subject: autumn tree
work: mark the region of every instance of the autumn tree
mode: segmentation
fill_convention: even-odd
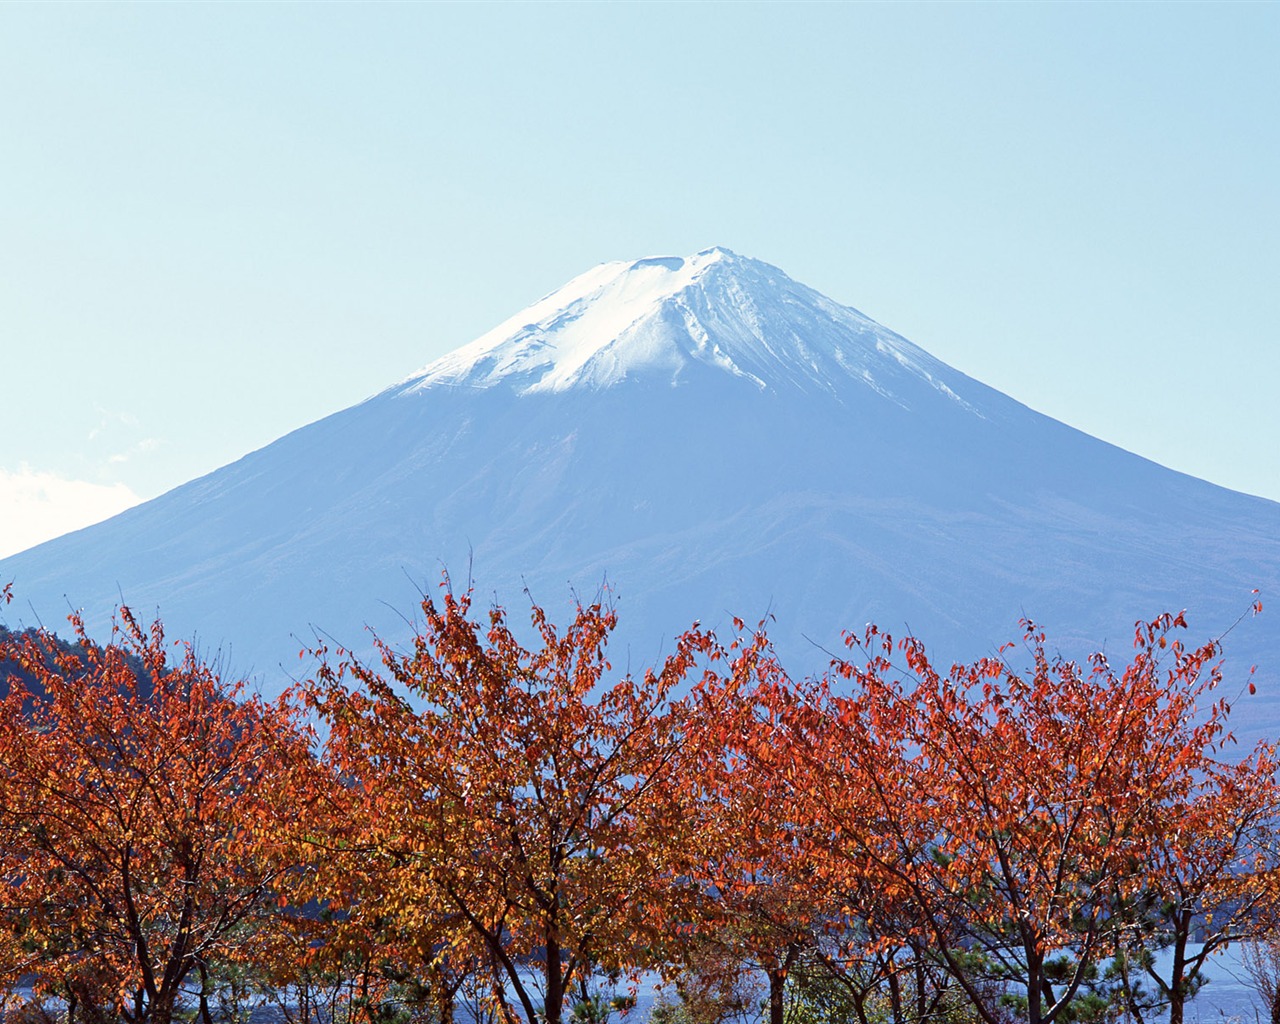
[[[378,811],[357,779],[336,774],[332,758],[314,762],[314,811],[306,820],[282,822],[278,827],[291,837],[299,867],[282,882],[290,904],[285,925],[276,931],[273,950],[264,958],[263,983],[290,1024],[313,1024],[338,1018],[376,1022],[392,1006],[398,1014],[452,1024],[455,997],[463,985],[488,964],[486,952],[467,932],[465,919],[421,886],[422,880],[411,858],[390,851],[376,822],[369,818]],[[388,895],[408,888],[419,893],[410,913],[397,905],[388,906]]]
[[[1274,744],[1260,744],[1246,757],[1228,760],[1222,756],[1228,702],[1213,697],[1221,682],[1221,640],[1188,648],[1176,633],[1186,625],[1182,617],[1166,617],[1140,627],[1135,640],[1137,654],[1124,673],[1156,676],[1194,703],[1154,705],[1150,717],[1181,716],[1164,726],[1163,761],[1153,750],[1153,768],[1148,781],[1151,798],[1140,821],[1143,855],[1138,885],[1127,906],[1128,919],[1117,944],[1118,957],[1133,964],[1153,985],[1157,1003],[1167,1006],[1169,1024],[1182,1024],[1186,1004],[1203,982],[1203,968],[1210,957],[1229,944],[1254,937],[1267,922],[1275,900],[1273,876],[1280,865],[1280,793]],[[1095,656],[1095,670],[1118,685],[1131,686],[1123,677],[1117,681],[1104,657]],[[1138,999],[1129,999],[1129,1009],[1138,1021],[1143,1018]],[[1196,715],[1196,698],[1208,705]]]
[[[813,884],[814,915],[824,924],[817,947],[820,970],[808,973],[823,988],[828,980],[842,990],[849,1014],[861,1023],[883,1015],[896,1024],[937,1018],[951,995],[938,948],[958,945],[961,940],[952,923],[928,912],[913,887],[909,865],[929,859],[937,838],[932,824],[914,802],[927,796],[928,788],[913,757],[914,703],[901,688],[886,680],[892,663],[880,653],[858,672],[842,661],[835,676],[774,692],[770,702],[773,738],[756,759],[784,785],[793,821],[806,822],[810,838],[804,850]]]
[[[1150,821],[1175,812],[1169,797],[1190,778],[1220,734],[1223,706],[1202,701],[1216,681],[1205,649],[1161,659],[1182,617],[1166,616],[1138,627],[1134,659],[1118,674],[1100,657],[1087,668],[1047,655],[1043,634],[1027,627],[1028,671],[1014,670],[1002,654],[939,673],[915,638],[898,645],[873,629],[854,644],[866,661],[842,660],[835,666],[850,693],[830,695],[808,728],[826,744],[813,747],[813,813],[828,824],[837,866],[854,886],[876,877],[883,892],[916,908],[907,919],[988,1024],[998,1024],[1007,1012],[990,985],[1017,993],[1023,1017],[1034,1024],[1071,1018],[1144,884],[1153,849]]]
[[[158,621],[146,630],[122,607],[108,643],[98,647],[74,616],[75,647],[44,631],[11,639],[0,648],[0,665],[16,665],[34,681],[9,693],[0,707],[0,838],[7,937],[26,953],[25,962],[5,966],[32,979],[36,990],[90,1010],[88,1002],[128,1024],[169,1024],[186,986],[204,992],[194,981],[248,953],[273,918],[276,881],[288,867],[273,844],[274,821],[306,813],[307,791],[299,786],[307,753],[295,714],[281,704],[269,704],[247,694],[242,684],[228,685],[186,645],[175,660]]]
[[[828,680],[792,681],[776,659],[762,628],[730,644],[723,668],[705,675],[693,692],[697,761],[682,782],[691,795],[683,850],[690,859],[685,873],[703,886],[707,906],[694,918],[688,950],[728,971],[757,973],[767,981],[767,1016],[771,1024],[782,1024],[795,1012],[828,1012],[866,1024],[887,1010],[894,1021],[934,1017],[946,987],[934,965],[921,956],[910,918],[916,912],[902,889],[862,852],[874,842],[874,804],[866,796],[901,756],[902,734],[879,748],[862,737],[851,745],[839,745],[829,716],[833,708]],[[833,828],[833,813],[841,814],[841,829]]]
[[[1272,877],[1277,867],[1277,815],[1280,810],[1280,794],[1275,783],[1276,762],[1270,748],[1261,748],[1235,764],[1207,758],[1163,805],[1152,827],[1141,873],[1141,888],[1129,902],[1130,925],[1120,933],[1116,952],[1154,986],[1155,1004],[1167,1007],[1169,1024],[1181,1024],[1188,1001],[1203,984],[1203,970],[1209,958],[1228,945],[1261,936],[1263,920],[1274,897]],[[1143,1020],[1141,999],[1127,1001],[1136,1020]]]
[[[808,818],[796,818],[791,767],[802,762],[781,743],[775,720],[778,704],[789,699],[793,686],[771,648],[762,626],[751,635],[742,636],[743,622],[734,621],[738,634],[692,691],[688,755],[683,772],[666,780],[674,804],[684,809],[676,872],[696,886],[696,900],[686,903],[688,941],[676,950],[686,968],[699,971],[698,984],[717,992],[735,992],[746,975],[760,974],[767,985],[767,1018],[770,1024],[783,1024],[788,977],[817,946],[815,931],[823,894],[815,883],[808,845],[812,838]]]
[[[558,1023],[573,986],[597,968],[623,969],[648,956],[664,940],[663,915],[651,898],[656,881],[670,876],[664,855],[682,834],[682,821],[659,781],[680,769],[685,747],[687,707],[671,695],[713,644],[707,634],[691,629],[659,669],[610,681],[605,647],[617,616],[599,603],[579,608],[568,628],[559,631],[536,604],[532,610],[533,648],[522,646],[501,608],[493,608],[483,623],[471,616],[471,593],[455,594],[446,585],[440,605],[429,597],[422,604],[423,626],[406,653],[381,644],[381,669],[344,657],[327,658],[304,697],[330,730],[324,759],[357,797],[358,832],[345,840],[377,882],[379,913],[391,917],[404,932],[419,932],[424,947],[481,952],[498,968],[495,997],[505,1010],[504,983],[514,992],[526,1020]],[[526,964],[541,976],[541,1000],[531,983]]]

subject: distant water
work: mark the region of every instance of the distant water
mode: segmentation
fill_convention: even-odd
[[[1268,1024],[1267,1013],[1242,964],[1238,948],[1229,948],[1216,954],[1210,959],[1205,972],[1209,980],[1186,1010],[1185,1024]],[[624,1016],[614,1015],[610,1024],[645,1024],[655,1003],[662,993],[655,976],[645,976],[636,994],[636,1006]],[[259,1005],[250,1010],[249,1024],[281,1024],[283,1017],[278,1007]],[[457,1024],[466,1024],[475,1018],[465,1005],[459,1005],[454,1013]],[[617,995],[627,995],[627,986],[618,986]],[[20,990],[23,996],[30,996],[30,991]],[[673,990],[668,990],[669,998],[675,998]]]
[[[1209,979],[1186,1009],[1185,1024],[1268,1024],[1268,1016],[1242,964],[1238,947],[1231,947],[1213,955],[1206,965],[1205,976]],[[611,1018],[610,1024],[645,1024],[660,993],[656,976],[647,976],[636,993],[637,1005],[624,1017],[617,1015]],[[616,994],[626,994],[626,986],[620,986]],[[467,1019],[462,1013],[456,1019],[461,1024]],[[667,989],[668,997],[674,999],[674,990]],[[1192,946],[1189,951],[1194,953],[1199,947]]]
[[[1238,947],[1231,947],[1213,955],[1206,965],[1205,976],[1209,979],[1186,1009],[1185,1024],[1268,1024],[1268,1015],[1242,964]],[[613,1017],[610,1024],[645,1024],[659,993],[655,978],[648,978],[637,993],[637,1005],[625,1018]],[[619,988],[619,994],[625,994],[625,988]],[[674,992],[669,992],[669,997],[674,998]]]
[[[1267,1014],[1243,967],[1238,948],[1229,948],[1214,955],[1207,964],[1205,973],[1209,980],[1185,1011],[1185,1024],[1268,1024]],[[655,1003],[661,994],[656,976],[645,976],[636,994],[636,1006],[624,1016],[614,1015],[609,1024],[645,1024]],[[280,1024],[279,1012],[264,1008],[253,1014],[252,1024]],[[474,1018],[464,1006],[458,1006],[455,1018],[458,1024],[464,1024]],[[616,994],[626,995],[626,985],[617,987]],[[667,989],[668,998],[675,999],[674,990]]]
[[[1213,955],[1206,965],[1205,974],[1209,980],[1189,1006],[1185,1016],[1187,1024],[1218,1022],[1234,1022],[1238,1024],[1268,1024],[1268,1015],[1242,963],[1238,947],[1230,947]]]

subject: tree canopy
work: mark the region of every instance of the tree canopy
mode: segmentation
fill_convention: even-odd
[[[321,647],[317,672],[277,701],[264,701],[122,607],[108,640],[96,644],[73,616],[71,644],[43,630],[0,635],[0,872],[0,982],[33,988],[28,1010],[60,1006],[70,1024],[164,1024],[194,1012],[207,1024],[254,999],[282,1001],[291,1022],[449,1020],[463,994],[500,1020],[603,1020],[609,987],[652,970],[675,982],[688,1022],[726,1014],[759,977],[770,1024],[785,1024],[791,1011],[841,1021],[1081,1021],[1166,1012],[1178,1024],[1213,948],[1275,929],[1278,834],[1275,748],[1230,752],[1221,643],[1187,644],[1181,614],[1139,622],[1124,665],[1097,654],[1083,665],[1055,657],[1035,625],[994,656],[940,670],[921,641],[866,629],[818,678],[791,680],[761,627],[720,638],[696,624],[676,638],[670,657],[638,674],[614,670],[607,652],[617,613],[602,602],[579,606],[563,629],[531,601],[528,630],[448,587],[423,601],[420,630],[405,650],[379,643],[377,664]]]

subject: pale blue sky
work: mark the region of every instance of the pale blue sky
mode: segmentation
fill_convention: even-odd
[[[380,389],[603,260],[695,251],[716,243],[764,260],[891,327],[958,368],[1057,418],[1171,467],[1280,500],[1280,331],[1280,4],[874,5],[725,4],[505,5],[0,5],[0,555],[33,509],[53,524],[51,475],[150,497]],[[93,490],[66,499],[84,509]]]

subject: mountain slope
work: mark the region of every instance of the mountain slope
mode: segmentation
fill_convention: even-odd
[[[606,577],[620,604],[623,641],[638,669],[696,617],[713,626],[774,614],[774,635],[797,672],[821,667],[842,630],[874,619],[895,632],[910,626],[945,658],[969,658],[1015,636],[1020,615],[1031,614],[1074,653],[1104,642],[1126,651],[1133,618],[1187,606],[1198,636],[1227,627],[1247,605],[1253,586],[1273,594],[1280,585],[1280,506],[1177,474],[1041,416],[947,366],[881,326],[791,280],[778,269],[717,249],[688,257],[604,264],[478,339],[358,406],[303,428],[237,462],[110,520],[0,562],[0,574],[49,623],[73,603],[101,623],[120,596],[139,609],[159,608],[175,636],[199,631],[205,645],[230,644],[232,668],[260,673],[268,689],[279,687],[314,625],[344,644],[368,650],[365,622],[392,638],[405,637],[419,588],[435,586],[443,568],[519,610],[522,586],[564,619],[571,589],[590,597]],[[1235,632],[1231,651],[1240,661],[1280,665],[1280,632],[1265,616]]]

